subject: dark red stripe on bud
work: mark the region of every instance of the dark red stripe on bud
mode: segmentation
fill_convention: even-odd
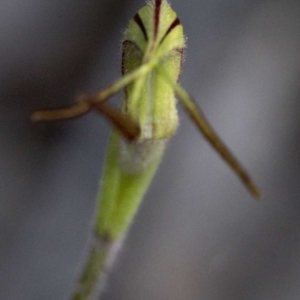
[[[159,24],[159,19],[160,11],[162,0],[156,0],[155,3],[154,20],[154,40],[157,36]]]
[[[148,38],[146,30],[142,20],[137,12],[134,17],[134,21],[137,23],[141,30],[143,34],[146,41],[148,41]]]
[[[171,24],[165,34],[163,38],[161,39],[160,44],[161,44],[170,32],[178,25],[180,25],[180,19],[179,21],[178,16]]]

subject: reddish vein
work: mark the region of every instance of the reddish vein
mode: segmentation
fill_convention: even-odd
[[[140,17],[140,16],[137,12],[134,17],[134,21],[137,23],[141,30],[143,34],[146,41],[148,41],[148,38],[146,30],[142,20]]]

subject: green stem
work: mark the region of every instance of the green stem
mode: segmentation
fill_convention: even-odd
[[[90,246],[88,257],[84,269],[73,294],[69,299],[72,300],[88,300],[97,299],[105,283],[107,270],[108,270],[114,258],[119,242],[106,240],[94,236],[93,240]]]
[[[104,284],[106,271],[110,268],[117,251],[120,247],[124,237],[140,205],[142,199],[157,169],[164,151],[166,140],[154,141],[133,142],[121,141],[120,135],[113,131],[110,141],[104,170],[104,174],[101,181],[101,190],[98,200],[95,219],[93,240],[90,246],[87,261],[75,291],[70,300],[91,300],[98,296]],[[122,153],[122,161],[120,161],[120,153]]]

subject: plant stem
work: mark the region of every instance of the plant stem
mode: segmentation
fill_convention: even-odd
[[[73,294],[69,299],[72,300],[88,300],[97,299],[101,291],[105,284],[106,278],[106,274],[114,259],[117,249],[119,249],[120,243],[119,241],[105,240],[100,237],[97,237],[95,233],[89,249],[88,257],[87,258],[84,269]]]
[[[93,234],[93,239],[90,245],[87,260],[84,266],[84,269],[73,294],[69,300],[91,300],[98,296],[105,283],[105,273],[110,268],[127,232],[144,195],[154,175],[161,160],[164,150],[166,141],[147,141],[131,143],[121,139],[118,133],[114,131],[110,139],[103,176],[101,182],[100,192],[98,197]],[[120,163],[120,153],[124,154]]]

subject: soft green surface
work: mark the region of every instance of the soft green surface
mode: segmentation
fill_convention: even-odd
[[[139,145],[132,149],[128,149],[132,152],[125,157],[126,161],[122,161],[122,158],[119,152],[121,147],[123,148],[121,152],[125,152],[129,146],[124,141],[122,146],[120,140],[118,133],[114,132],[110,140],[101,188],[100,199],[100,204],[98,210],[98,215],[96,219],[96,232],[103,238],[110,240],[116,240],[128,228],[151,181],[159,164],[164,148],[164,141],[155,142],[151,145]],[[143,159],[145,152],[147,157]],[[144,149],[139,148],[144,147]]]

